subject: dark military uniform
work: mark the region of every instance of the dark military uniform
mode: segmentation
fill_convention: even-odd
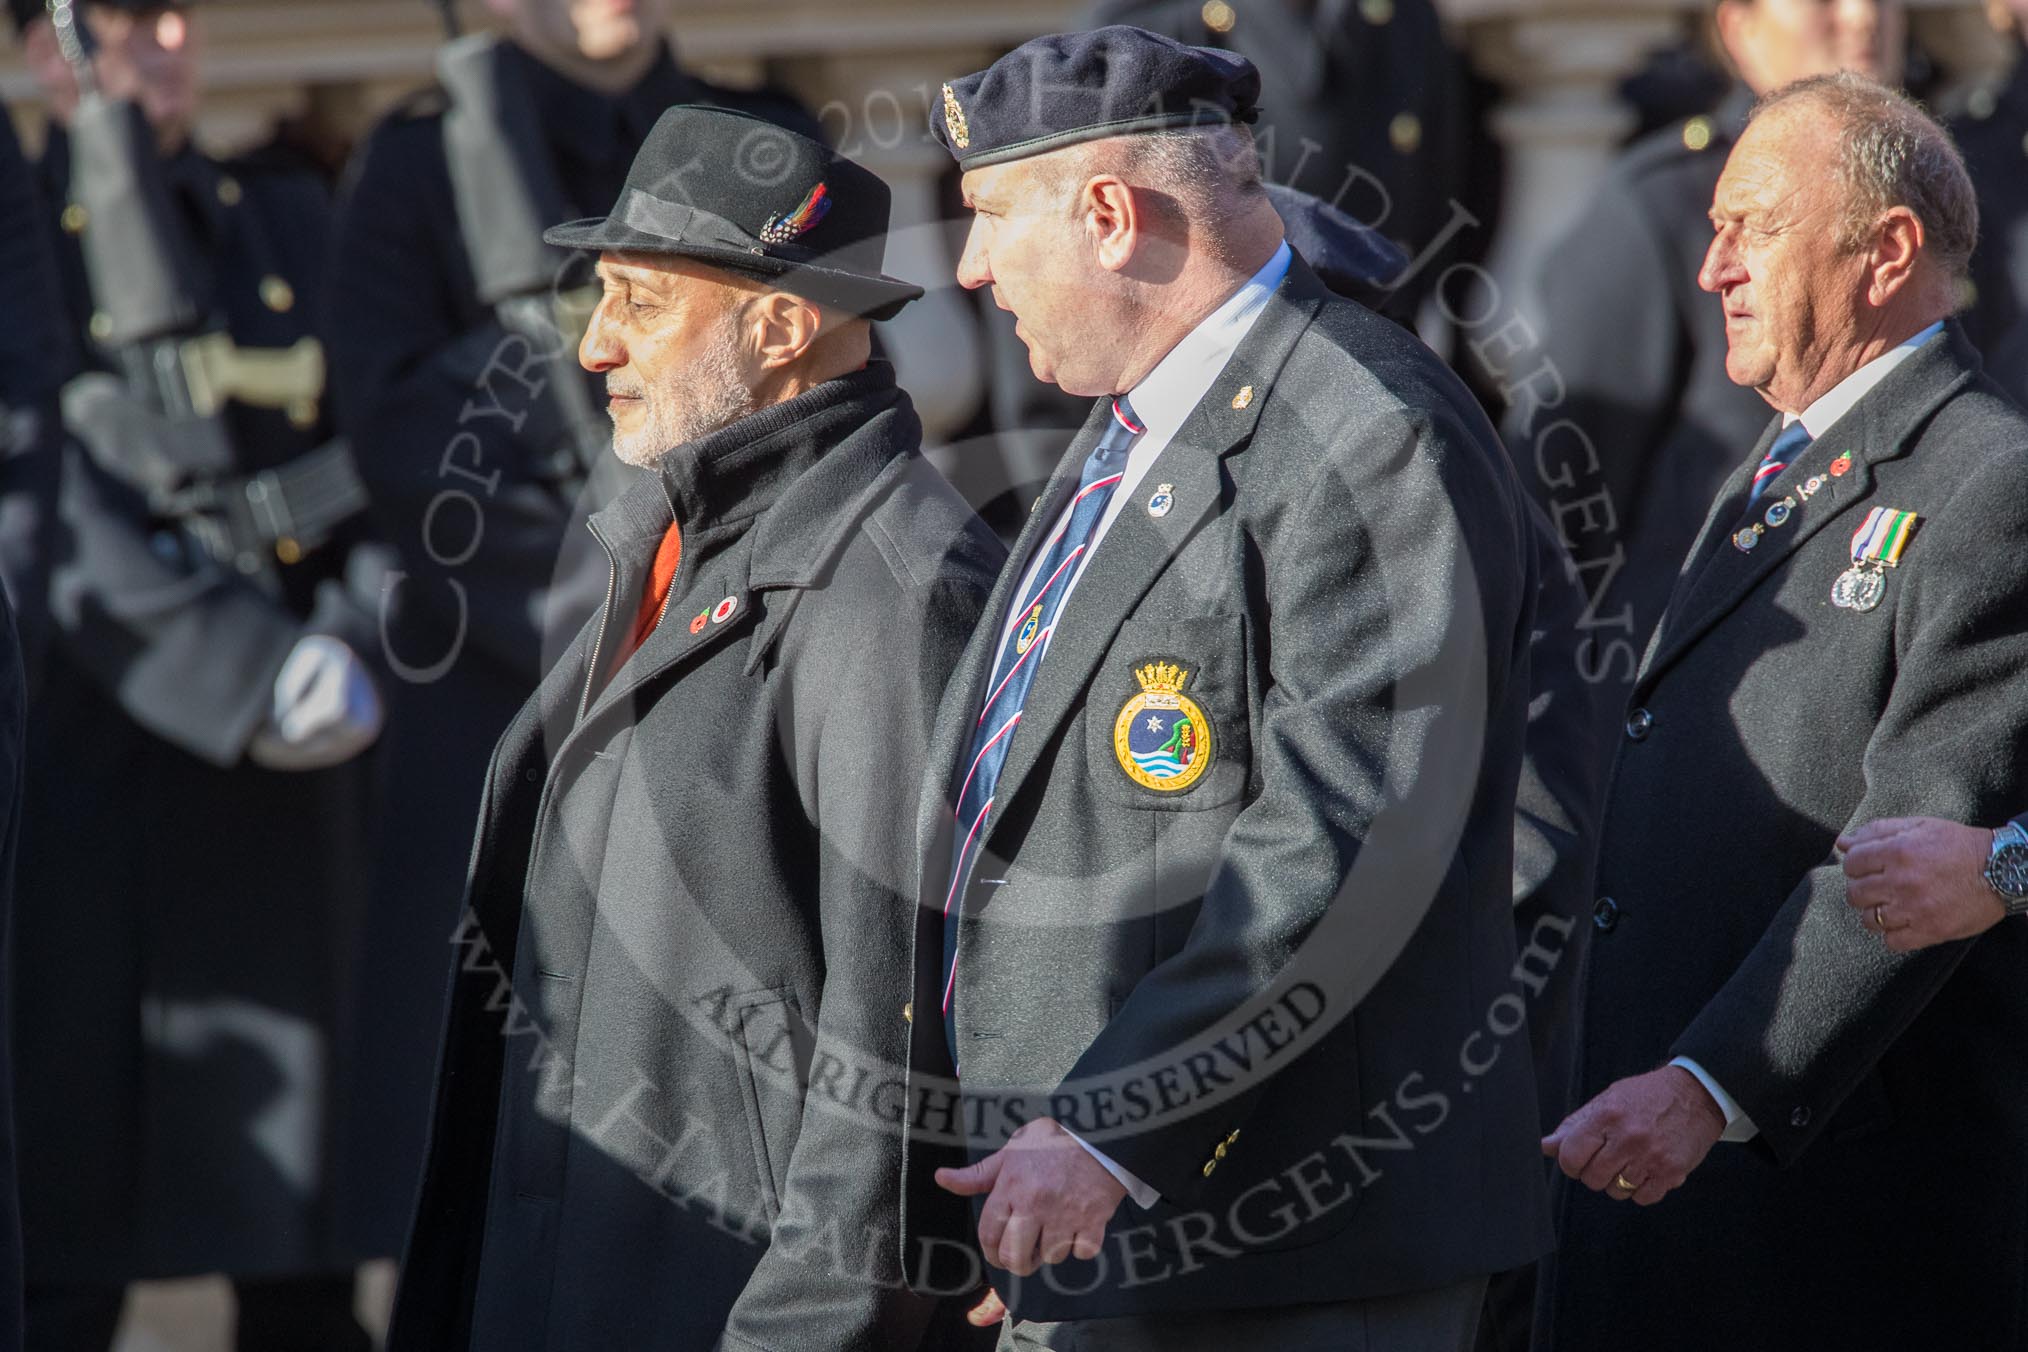
[[[1708,216],[1715,186],[1751,103],[1741,88],[1716,113],[1652,135],[1621,154],[1592,201],[1545,257],[1537,291],[1543,352],[1565,386],[1560,403],[1524,396],[1512,407],[1502,431],[1528,482],[1573,551],[1588,596],[1578,657],[1584,676],[1599,687],[1600,746],[1609,746],[1644,646],[1662,612],[1677,571],[1717,486],[1753,445],[1769,413],[1764,400],[1728,379],[1722,307],[1696,284],[1711,234]]]
[[[1685,121],[1709,113],[1725,99],[1732,87],[1732,79],[1712,59],[1701,42],[1688,42],[1654,52],[1640,70],[1620,84],[1619,95],[1635,111],[1636,123],[1630,141],[1643,139],[1658,131],[1679,128]]]
[[[2002,83],[1972,91],[1961,114],[1951,120],[1951,129],[1960,146],[1978,191],[1981,214],[1980,245],[1973,264],[1974,297],[1965,323],[1988,359],[1987,371],[2015,400],[2028,404],[2028,56],[2022,56]]]
[[[397,679],[390,682],[385,821],[359,977],[361,1036],[345,1075],[349,1121],[345,1228],[371,1252],[395,1253],[408,1220],[421,1158],[437,1037],[442,1026],[443,965],[456,919],[485,765],[495,742],[547,666],[602,600],[607,566],[581,523],[604,489],[589,489],[545,383],[553,369],[514,342],[477,294],[444,149],[446,97],[435,89],[415,97],[371,133],[351,170],[332,271],[333,378],[340,420],[355,439],[377,526],[399,556],[399,571],[382,599],[382,636]],[[534,151],[551,169],[572,216],[602,209],[616,199],[636,150],[664,109],[684,102],[730,106],[814,133],[814,124],[785,98],[720,89],[687,76],[666,52],[634,88],[615,98],[580,87],[509,44],[500,50],[503,84],[530,107],[545,141]]]
[[[23,155],[11,120],[0,119],[0,287],[4,287],[9,322],[0,325],[0,452],[0,578],[13,605],[25,672],[34,685],[45,632],[49,528],[57,463],[55,425],[58,390],[64,374],[63,348],[68,339],[57,319],[55,271],[33,170]]]
[[[57,373],[48,340],[54,325],[19,322],[0,326],[0,409],[4,409],[6,429],[0,438],[0,585],[0,690],[0,1102],[13,1102],[12,962],[13,891],[23,784],[29,626],[7,596],[37,595],[36,527],[48,494],[37,491],[36,480],[48,458],[47,415]],[[0,119],[0,285],[19,302],[31,302],[49,286],[50,265],[36,222],[40,214],[28,166],[22,156],[11,121]],[[22,1264],[17,1155],[12,1114],[0,1114],[0,1352],[19,1352],[23,1345],[21,1299]],[[24,312],[49,316],[53,306]]]
[[[11,606],[0,591],[0,974],[0,1036],[10,1050],[0,1052],[0,1101],[12,1102],[13,1086],[11,1015],[13,885],[23,803],[23,747],[26,731],[26,680]],[[23,1344],[21,1296],[22,1267],[20,1211],[16,1178],[18,1162],[11,1118],[0,1121],[0,1352],[19,1352]]]
[[[322,605],[318,628],[339,627],[334,587],[343,548],[277,557],[265,588],[220,565],[76,445],[58,452],[56,498],[40,531],[51,637],[31,723],[20,879],[17,1095],[31,1336],[37,1347],[105,1347],[128,1280],[220,1271],[239,1279],[241,1346],[358,1347],[366,1335],[351,1321],[349,1262],[328,1225],[328,1073],[344,954],[361,896],[366,777],[358,763],[309,773],[277,774],[242,760],[248,742],[269,716],[279,668]],[[315,179],[255,157],[221,164],[187,148],[162,161],[175,214],[193,247],[195,297],[242,348],[285,348],[313,333],[329,204]],[[92,306],[79,242],[93,222],[71,205],[69,143],[56,133],[41,163],[43,215],[57,265],[67,373],[107,364],[85,333]],[[286,413],[226,405],[235,476],[275,468],[330,436],[313,408]]]

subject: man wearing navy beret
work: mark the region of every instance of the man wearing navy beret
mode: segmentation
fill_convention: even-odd
[[[919,1285],[952,1290],[980,1260],[991,1289],[973,1320],[1002,1320],[1002,1348],[1469,1348],[1488,1274],[1530,1262],[1549,1243],[1524,1012],[1535,974],[1517,959],[1510,912],[1516,779],[1527,713],[1527,655],[1538,566],[1517,483],[1492,430],[1445,366],[1402,329],[1331,293],[1287,246],[1251,141],[1259,76],[1243,58],[1120,27],[1040,39],[933,95],[933,130],[957,159],[974,220],[957,278],[1015,314],[1035,375],[1095,404],[1015,546],[939,710],[922,798],[903,1222]]]

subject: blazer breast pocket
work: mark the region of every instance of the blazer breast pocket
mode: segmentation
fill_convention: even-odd
[[[1094,675],[1085,718],[1087,768],[1100,797],[1121,806],[1152,811],[1193,812],[1229,805],[1244,795],[1252,766],[1245,616],[1232,615],[1127,620]]]

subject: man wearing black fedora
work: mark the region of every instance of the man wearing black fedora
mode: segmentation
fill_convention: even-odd
[[[727,106],[809,132],[815,121],[791,99],[769,90],[737,90],[703,80],[684,65],[674,0],[484,0],[451,8],[492,21],[438,53],[438,80],[400,101],[360,144],[347,172],[330,255],[328,341],[335,416],[353,442],[378,531],[399,572],[379,598],[380,646],[391,668],[382,751],[384,804],[351,992],[355,1015],[339,1077],[344,1154],[337,1162],[341,1233],[368,1254],[398,1250],[414,1198],[444,993],[440,965],[465,879],[470,827],[490,749],[545,670],[604,597],[605,559],[581,524],[629,474],[603,453],[604,399],[570,362],[582,321],[570,254],[542,245],[542,227],[601,210],[618,195],[633,160],[661,113],[681,103]],[[470,529],[467,501],[483,505],[484,528]],[[573,289],[562,307],[550,304],[557,281]]]
[[[393,1349],[840,1349],[889,1352],[961,1346],[964,1334],[938,1331],[936,1301],[906,1291],[895,1206],[916,787],[935,704],[1001,563],[1001,548],[919,452],[920,423],[887,364],[871,359],[869,320],[892,315],[921,292],[880,272],[890,193],[875,175],[793,132],[733,112],[689,106],[669,110],[647,140],[610,215],[550,230],[550,243],[596,251],[603,294],[579,351],[584,367],[605,377],[617,456],[647,469],[591,526],[611,561],[605,602],[504,733],[485,783],[423,1184],[390,1336]]]

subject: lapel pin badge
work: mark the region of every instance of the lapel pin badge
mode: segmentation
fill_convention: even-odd
[[[715,625],[721,625],[731,618],[738,608],[738,600],[734,597],[726,597],[710,613],[710,622]]]
[[[700,634],[708,622],[710,613],[708,610],[698,613],[689,624],[689,632],[693,635]]]
[[[1245,386],[1233,397],[1231,408],[1242,411],[1248,408],[1253,401],[1255,392],[1251,384]]]
[[[1173,495],[1174,485],[1169,483],[1161,483],[1147,504],[1148,515],[1158,519],[1168,516],[1174,505]]]
[[[1832,478],[1842,477],[1851,470],[1853,462],[1850,453],[1846,452],[1833,461],[1829,467],[1829,472]]]

